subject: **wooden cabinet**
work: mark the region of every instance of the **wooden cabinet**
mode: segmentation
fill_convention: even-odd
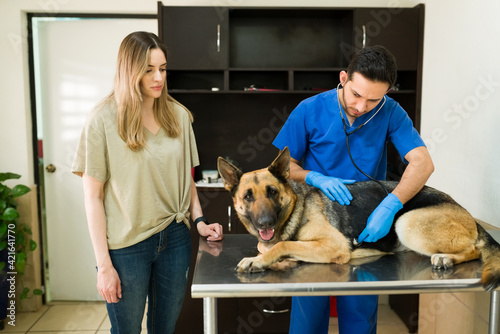
[[[194,225],[191,229],[192,249],[192,253],[191,266],[189,275],[188,288],[186,292],[182,310],[176,326],[176,332],[186,334],[199,334],[203,333],[203,300],[191,298],[191,292],[190,288],[192,283],[193,274],[199,247],[199,234]],[[198,188],[198,193],[203,211],[206,218],[211,222],[217,222],[222,225],[226,234],[235,232],[237,218],[231,212],[228,207],[232,209],[232,200],[228,192],[222,188],[204,188]],[[238,316],[238,301],[235,299],[219,299],[218,302],[219,313],[218,322],[220,333],[232,333],[234,328],[236,328],[236,320]]]
[[[191,7],[164,6],[159,2],[159,35],[166,43],[169,50],[167,81],[170,93],[193,112],[195,119],[194,125],[200,156],[201,167],[196,170],[197,178],[201,178],[201,169],[215,169],[217,157],[222,156],[236,162],[246,171],[267,166],[277,154],[272,141],[290,113],[300,101],[310,96],[336,87],[339,80],[339,72],[346,69],[352,55],[364,45],[384,44],[395,56],[399,65],[397,87],[388,94],[400,103],[412,119],[418,131],[420,124],[420,112],[423,42],[424,5],[408,8],[333,8],[309,9],[305,8]],[[398,179],[404,171],[404,165],[393,148],[389,146],[388,159],[388,179]]]
[[[220,333],[287,333],[290,318],[291,298],[219,298],[217,302],[218,312],[218,327]],[[222,188],[204,187],[198,187],[198,193],[205,217],[211,222],[217,222],[224,226],[224,234],[241,233],[248,233],[241,223],[234,212],[232,201],[229,192]],[[188,288],[181,313],[176,326],[176,332],[186,334],[203,334],[203,300],[191,298],[191,292]],[[191,231],[192,243],[192,260],[188,287],[192,284],[193,271],[198,251],[199,241],[199,234],[193,227]]]
[[[221,7],[162,7],[165,9],[160,9],[161,21],[162,21],[160,29],[162,38],[169,50],[168,58],[167,60],[169,69],[185,69],[190,70],[197,69],[201,70],[214,69],[225,69],[228,64],[227,60],[228,44],[228,9]]]
[[[194,113],[194,128],[201,164],[195,171],[195,179],[201,179],[201,170],[217,168],[217,158],[221,156],[231,161],[244,171],[248,171],[266,167],[273,161],[279,151],[271,143],[296,105],[310,96],[337,87],[340,71],[346,70],[353,53],[366,45],[383,44],[394,54],[398,63],[397,88],[389,93],[408,113],[418,131],[420,124],[424,5],[419,5],[413,8],[320,8],[194,7],[164,6],[159,1],[158,10],[160,38],[164,40],[169,50],[167,70],[167,84],[171,95]],[[226,233],[247,233],[230,208],[231,200],[226,190],[200,189],[200,200],[207,202],[204,211],[208,219],[225,225]],[[240,324],[236,320],[244,320],[256,310],[252,300],[221,299],[219,303],[219,310],[225,302],[229,308],[219,320],[220,332],[233,333]],[[177,330],[182,333],[197,333],[186,328],[202,328],[202,315],[201,300],[191,300],[186,303]],[[392,145],[388,149],[388,179],[399,179],[405,167]],[[288,332],[289,313],[276,323],[280,324],[276,332]],[[263,324],[252,329],[254,333],[274,332]],[[192,249],[197,250],[197,236],[194,230]],[[266,320],[265,313],[259,313]]]
[[[366,8],[354,10],[354,44],[356,50],[360,50],[363,46],[383,45],[394,55],[397,61],[399,71],[417,70],[420,54],[419,45],[420,23],[420,12],[423,7],[419,6],[414,8]]]
[[[238,313],[236,333],[264,333],[268,334],[275,333],[288,333],[289,328],[291,305],[291,297],[275,297],[273,298],[240,298],[238,301]]]
[[[202,187],[198,187],[198,194],[201,206],[205,216],[211,222],[216,222],[220,224],[224,227],[224,233],[238,233],[238,226],[239,220],[234,211],[232,198],[227,190],[223,188]]]

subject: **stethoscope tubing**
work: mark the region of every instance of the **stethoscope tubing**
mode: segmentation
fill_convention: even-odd
[[[365,176],[371,180],[379,184],[385,191],[388,196],[389,193],[387,189],[382,183],[366,173],[359,168],[355,162],[353,158],[350,150],[349,141],[349,136],[358,131],[377,115],[386,102],[386,98],[384,94],[384,101],[375,113],[366,121],[351,132],[347,132],[347,128],[345,119],[342,112],[339,95],[340,82],[337,87],[337,97],[339,110],[340,114],[343,124],[343,128],[346,135],[346,144],[349,156],[352,163],[357,170]]]

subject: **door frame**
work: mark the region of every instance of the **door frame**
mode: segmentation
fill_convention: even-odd
[[[43,13],[27,12],[27,35],[28,57],[29,81],[29,93],[31,108],[32,139],[34,179],[37,193],[38,226],[40,233],[39,247],[41,251],[40,256],[42,284],[43,289],[46,291],[48,278],[46,269],[49,265],[47,251],[47,233],[45,228],[46,224],[45,208],[46,208],[44,199],[45,187],[43,170],[45,167],[43,159],[43,146],[38,137],[38,130],[42,125],[42,117],[38,118],[37,107],[37,103],[34,50],[34,29],[36,29],[34,21],[37,18],[92,19],[157,19],[157,15],[153,14],[118,14],[94,13],[90,14],[86,13]],[[44,293],[42,296],[43,305],[47,302],[47,295]]]

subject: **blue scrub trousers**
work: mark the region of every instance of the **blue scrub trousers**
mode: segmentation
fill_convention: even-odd
[[[363,295],[361,296],[337,296],[337,310],[340,334],[376,334],[377,321],[378,295]],[[328,334],[329,323],[330,301],[329,296],[316,296],[312,297],[292,297],[292,307],[289,334]]]

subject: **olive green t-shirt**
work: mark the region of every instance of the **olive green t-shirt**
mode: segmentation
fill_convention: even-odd
[[[84,173],[104,183],[104,203],[107,225],[107,237],[109,249],[120,249],[137,243],[164,229],[173,221],[184,223],[189,227],[189,210],[191,194],[191,168],[199,165],[198,154],[194,134],[188,114],[182,106],[171,103],[181,125],[182,133],[176,138],[170,138],[162,127],[156,135],[145,128],[146,144],[144,148],[135,152],[130,149],[118,134],[116,103],[111,99],[96,107],[89,116],[81,136],[71,171],[80,176]]]

